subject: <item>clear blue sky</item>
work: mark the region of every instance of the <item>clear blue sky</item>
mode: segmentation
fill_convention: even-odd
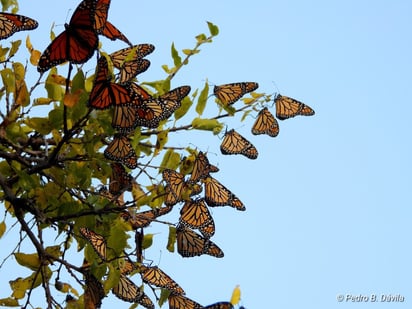
[[[411,225],[411,160],[412,68],[411,59],[412,3],[406,0],[382,1],[215,1],[157,1],[112,0],[109,18],[133,43],[153,43],[157,48],[149,58],[152,66],[141,77],[145,82],[165,77],[160,65],[171,64],[170,47],[173,40],[178,49],[194,47],[194,35],[207,31],[206,20],[219,26],[221,34],[185,67],[174,81],[173,87],[188,83],[194,89],[203,85],[206,78],[214,84],[242,81],[257,81],[260,85],[259,91],[269,93],[279,92],[305,102],[317,111],[314,117],[299,117],[281,122],[279,136],[274,139],[264,136],[252,136],[249,129],[255,119],[250,117],[243,124],[233,120],[225,122],[251,140],[259,151],[259,158],[253,161],[241,156],[221,156],[219,149],[220,139],[207,133],[188,135],[178,133],[177,145],[186,146],[186,138],[201,149],[208,150],[211,163],[218,165],[222,171],[215,176],[236,194],[247,206],[246,212],[237,212],[229,207],[213,208],[217,234],[212,239],[226,252],[223,260],[205,256],[186,260],[165,250],[167,231],[155,224],[149,232],[158,233],[154,240],[162,242],[161,247],[147,250],[146,255],[174,278],[186,290],[187,296],[205,305],[221,300],[229,300],[233,288],[239,284],[242,292],[242,304],[248,309],[271,308],[408,308],[412,304],[411,280],[412,276]],[[59,33],[79,1],[20,1],[20,13],[37,19],[41,26],[29,34],[36,49],[42,50],[49,44],[49,32],[52,22],[60,25],[54,31]],[[363,295],[399,294],[406,298],[403,303],[365,303],[361,305],[345,300],[341,303],[336,300],[338,294]],[[112,296],[104,301],[103,309],[129,305]],[[0,272],[0,291],[8,290],[9,272],[3,268]],[[126,46],[103,39],[103,48],[109,52]],[[168,219],[177,220],[177,209]],[[25,38],[26,32],[15,37]],[[1,292],[0,298],[10,295]]]

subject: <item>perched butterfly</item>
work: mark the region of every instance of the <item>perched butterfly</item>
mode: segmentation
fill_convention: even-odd
[[[201,309],[204,307],[203,306],[196,302],[182,295],[176,294],[171,293],[168,298],[169,308],[170,309]]]
[[[120,39],[130,45],[132,45],[125,35],[119,31],[116,27],[107,20],[108,12],[111,0],[98,0],[96,4],[95,17],[95,29],[98,34],[102,34],[108,38],[112,40]]]
[[[272,137],[276,137],[278,135],[279,131],[279,126],[277,121],[273,115],[268,109],[267,106],[260,111],[256,120],[252,127],[252,131],[253,135],[266,134]]]
[[[233,193],[217,180],[209,176],[203,180],[205,187],[205,199],[208,205],[212,207],[217,206],[223,206],[227,205],[236,208],[237,210],[244,211],[246,208],[242,202]]]
[[[67,61],[78,64],[84,63],[91,58],[98,46],[98,37],[95,28],[94,28],[95,0],[83,0],[76,9],[72,16],[69,24],[65,24],[65,30],[55,38],[42,54],[39,60],[37,70],[40,72],[44,72],[52,67]]]
[[[189,228],[188,228],[181,224],[179,224],[176,230],[177,252],[183,257],[190,257],[199,256],[205,254],[220,258],[224,256],[223,251],[214,243],[208,239],[198,234]]]
[[[222,104],[227,105],[232,105],[247,93],[254,91],[258,88],[258,83],[254,82],[236,82],[238,83],[233,83],[216,86],[214,88],[214,94],[219,100]]]
[[[28,17],[20,15],[8,13],[0,12],[0,39],[4,39],[9,37],[15,33],[15,32],[34,29],[38,27],[38,22]]]
[[[314,115],[315,111],[310,107],[301,102],[289,97],[278,94],[274,99],[276,106],[276,116],[279,120],[283,120],[297,116],[297,115],[310,116]]]
[[[153,52],[155,48],[153,44],[140,44],[122,49],[110,54],[110,57],[114,66],[115,67],[120,70],[119,81],[120,83],[124,83],[129,81],[137,75],[147,70],[151,63],[147,60],[142,58],[149,54]]]
[[[111,163],[112,172],[111,175],[109,185],[109,192],[114,195],[120,194],[124,191],[131,191],[133,178],[132,176],[128,174],[122,164],[118,163]]]
[[[165,204],[169,206],[170,206],[174,205],[180,201],[181,201],[182,193],[183,189],[185,188],[185,184],[184,175],[180,173],[170,169],[164,169],[162,173],[163,179],[166,183],[166,192],[167,194],[165,200]]]
[[[147,227],[150,223],[158,217],[164,215],[168,213],[172,210],[173,206],[168,206],[160,208],[155,208],[151,210],[141,212],[131,215],[131,214],[127,212],[122,212],[121,216],[125,221],[129,222],[134,230],[138,229],[139,228]]]
[[[210,175],[209,174],[209,173],[214,172],[218,172],[219,168],[215,166],[210,164],[206,154],[200,151],[197,155],[193,165],[193,167],[189,181],[189,182],[194,183],[195,183],[204,178]]]
[[[241,154],[245,156],[250,159],[256,159],[258,155],[258,152],[254,145],[248,141],[248,140],[238,133],[234,129],[227,131],[220,146],[221,152],[226,155],[231,154]]]
[[[107,147],[104,152],[104,155],[107,159],[124,164],[127,168],[133,169],[137,167],[137,156],[128,139],[127,136],[120,134],[115,134],[111,143]]]
[[[205,309],[234,309],[233,305],[229,302],[219,302],[203,307]]]
[[[94,277],[91,273],[87,272],[86,271],[85,278],[85,287],[84,300],[85,308],[100,308],[102,301],[102,300],[105,296],[105,294],[102,283]]]
[[[134,271],[136,269],[135,265],[128,259],[126,258],[123,260],[119,260],[121,264],[120,271],[121,274],[123,275],[127,275]]]
[[[150,128],[155,128],[159,126],[160,121],[167,119],[181,106],[181,101],[190,91],[190,86],[182,86],[174,89],[162,95],[157,98],[153,98],[146,100],[144,100],[142,104],[136,105],[137,112],[138,116],[136,120],[136,126],[144,126]]]
[[[141,264],[140,268],[141,272],[140,273],[142,277],[143,282],[155,285],[155,286],[167,289],[173,293],[178,294],[185,294],[184,290],[169,276],[156,266],[152,267],[147,267]]]
[[[140,288],[134,284],[131,280],[124,275],[120,275],[120,279],[118,285],[112,288],[112,292],[119,298],[125,301],[134,303],[138,303],[144,307],[150,309],[155,309],[154,305],[144,292],[140,290]]]
[[[213,218],[210,213],[205,203],[204,199],[198,199],[194,200],[186,201],[180,212],[180,217],[179,222],[184,225],[193,229],[199,229],[203,236],[209,238],[214,235],[215,231],[215,227]]]
[[[114,83],[111,80],[111,74],[110,76],[107,60],[105,56],[101,56],[98,61],[95,79],[89,98],[89,105],[97,109],[105,109],[113,105],[131,104],[132,99],[130,94],[130,90],[126,86]]]
[[[106,247],[107,249],[106,241],[103,236],[102,236],[87,228],[83,227],[82,226],[79,230],[83,237],[90,243],[97,254],[102,260],[106,260]]]

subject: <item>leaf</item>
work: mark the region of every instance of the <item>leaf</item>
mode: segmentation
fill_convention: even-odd
[[[196,111],[199,115],[199,116],[203,114],[206,104],[208,96],[209,90],[209,85],[207,81],[206,80],[205,85],[200,94],[198,100],[196,107]]]
[[[44,105],[48,105],[55,100],[53,100],[53,99],[41,97],[42,98],[38,98],[34,100],[33,106]]]
[[[5,221],[1,221],[3,222],[0,222],[0,239],[4,234],[4,233],[6,230],[6,226]]]
[[[213,131],[214,132],[218,131],[220,132],[223,128],[223,124],[221,124],[218,120],[214,119],[209,119],[195,118],[194,120],[193,118],[192,124],[193,128],[199,130]]]
[[[176,110],[174,114],[175,119],[178,120],[181,118],[187,113],[191,106],[192,106],[193,102],[189,97],[185,97],[182,101],[181,103],[181,107]]]
[[[33,118],[29,118],[25,119],[24,123],[31,128],[43,135],[50,133],[53,128],[51,124],[47,118],[35,117],[31,117]]]
[[[30,103],[30,97],[26,84],[24,80],[17,80],[16,78],[15,91],[15,97],[14,99],[16,103],[17,104],[24,107],[28,106]]]
[[[145,234],[142,242],[142,249],[146,249],[150,247],[151,246],[153,242],[153,238],[154,234]]]
[[[176,233],[176,228],[173,226],[169,226],[169,233],[168,238],[167,249],[169,252],[173,252],[175,251]]]
[[[9,56],[8,57],[10,58],[14,56],[17,52],[21,44],[21,40],[16,40],[18,41],[13,41],[11,44],[11,48],[9,52]]]
[[[63,100],[64,105],[70,108],[74,107],[79,101],[80,97],[84,91],[82,89],[78,89],[73,93],[66,93]]]
[[[217,26],[210,22],[207,22],[210,33],[213,36],[217,36],[219,33],[219,28]]]
[[[6,298],[0,299],[0,306],[14,307],[18,307],[20,306],[17,299],[10,297]]]
[[[40,268],[41,263],[37,253],[28,254],[24,253],[14,253],[16,260],[20,265],[28,268],[34,271],[38,270],[39,266]]]
[[[240,300],[241,294],[240,286],[238,284],[234,289],[232,293],[231,299],[230,302],[233,306],[234,305],[238,304]]]
[[[7,93],[14,93],[15,91],[15,77],[14,73],[11,69],[7,68],[1,70],[1,76]]]
[[[178,52],[175,47],[174,44],[175,43],[172,43],[171,50],[171,54],[174,61],[174,65],[177,67],[181,65],[182,61],[180,56],[179,56]]]
[[[163,159],[160,166],[161,166],[159,172],[161,172],[166,168],[175,170],[179,165],[180,163],[180,154],[176,152],[172,149],[168,149],[163,157]]]
[[[207,37],[206,35],[202,33],[203,34],[200,34],[195,37],[199,44],[200,43],[201,43],[205,41],[206,39],[207,41]]]
[[[161,151],[166,143],[167,143],[168,139],[168,130],[164,130],[157,135],[157,139],[156,144],[154,155],[155,156]]]
[[[41,52],[39,50],[33,49],[30,53],[30,63],[35,66],[37,65],[39,60],[41,56]]]

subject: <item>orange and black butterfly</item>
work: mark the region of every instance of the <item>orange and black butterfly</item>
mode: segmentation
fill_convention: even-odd
[[[205,203],[204,199],[197,199],[195,200],[186,201],[180,212],[180,217],[179,222],[184,225],[193,229],[199,229],[203,236],[209,238],[213,236],[215,232],[215,226],[213,218],[210,213]]]
[[[283,120],[294,117],[298,115],[307,116],[311,116],[315,114],[315,112],[312,108],[305,104],[299,101],[289,97],[278,94],[274,99],[276,107],[276,116],[279,120]]]
[[[39,60],[37,70],[40,72],[44,72],[53,67],[64,62],[68,61],[72,63],[79,64],[84,63],[91,58],[98,46],[98,36],[94,24],[94,20],[96,4],[95,0],[83,0],[76,9],[73,14],[69,23],[70,24],[65,24],[65,30],[54,39],[42,54]]]
[[[147,267],[141,264],[140,268],[140,272],[143,282],[167,289],[173,293],[178,294],[185,294],[184,290],[169,276],[159,268],[157,266],[151,267]]]
[[[97,254],[102,260],[106,260],[106,251],[107,247],[105,238],[104,237],[85,227],[81,227],[79,230],[83,237],[90,243]]]
[[[190,86],[180,86],[162,95],[157,98],[153,98],[143,101],[142,104],[136,105],[138,116],[136,120],[136,126],[144,126],[150,128],[154,128],[158,127],[161,121],[169,118],[181,105],[181,101],[190,91]]]
[[[142,58],[153,52],[155,48],[153,44],[139,44],[113,52],[110,57],[114,66],[115,67],[120,70],[119,79],[119,83],[124,83],[129,81],[137,75],[147,70],[150,65],[150,61]]]
[[[205,309],[234,309],[234,306],[229,302],[219,302],[203,307]]]
[[[119,39],[130,45],[132,45],[125,35],[119,31],[116,27],[107,20],[108,12],[110,5],[111,0],[98,0],[96,4],[95,17],[95,28],[97,33],[103,35],[112,40]]]
[[[176,230],[177,252],[183,257],[190,257],[199,256],[205,254],[220,258],[224,256],[223,251],[214,243],[210,240],[198,234],[189,228],[181,224],[179,224]]]
[[[175,205],[177,203],[182,200],[182,193],[185,187],[185,176],[182,174],[173,170],[169,169],[164,169],[162,173],[163,179],[166,183],[166,191],[165,204],[169,206]]]
[[[157,218],[168,213],[172,210],[173,206],[165,206],[167,207],[157,208],[141,212],[140,212],[133,214],[128,213],[130,212],[125,212],[120,215],[123,219],[131,224],[133,230],[146,227]]]
[[[107,59],[103,56],[101,56],[98,61],[95,79],[89,98],[89,105],[94,108],[99,109],[104,109],[108,108],[113,105],[131,104],[132,98],[129,90],[126,86],[114,83],[111,80],[111,75],[109,71]]]
[[[128,278],[124,275],[120,275],[120,279],[118,285],[112,288],[112,292],[119,298],[125,301],[134,303],[138,303],[144,307],[148,309],[153,309],[155,308],[153,303],[142,290]]]
[[[135,83],[129,83],[125,86],[130,89],[130,94],[132,99],[130,104],[123,104],[114,106],[114,112],[112,120],[112,126],[120,132],[123,133],[128,133],[132,131],[136,128],[137,124],[137,118],[141,116],[144,117],[144,116],[149,117],[148,113],[152,112],[153,113],[157,111],[153,110],[148,110],[142,102],[151,98],[148,92],[143,88]],[[163,112],[160,106],[156,104],[155,108],[159,108],[159,113]]]
[[[231,131],[227,131],[220,146],[221,152],[226,155],[233,154],[241,154],[245,156],[250,159],[256,159],[258,156],[258,152],[254,145],[241,135],[233,129],[229,130]]]
[[[104,156],[108,159],[113,161],[122,163],[127,167],[131,169],[135,169],[138,163],[137,160],[138,159],[136,154],[130,143],[130,140],[125,135],[121,134],[115,134],[111,143],[107,147],[104,152]]]
[[[251,130],[254,135],[265,134],[266,134],[272,137],[276,137],[278,135],[279,131],[279,127],[278,123],[276,119],[273,115],[268,109],[267,106],[260,111],[254,124],[253,125]]]
[[[120,260],[121,262],[120,273],[123,275],[127,275],[134,271],[136,268],[135,266],[129,259],[125,258],[124,260]]]
[[[189,181],[189,182],[194,183],[195,183],[204,178],[210,175],[209,174],[209,173],[214,172],[218,172],[219,168],[209,163],[209,161],[207,157],[204,153],[200,151],[197,155],[193,165],[193,167]]]
[[[232,105],[247,93],[251,92],[257,89],[259,85],[255,82],[238,82],[236,83],[232,83],[220,85],[214,87],[214,94],[219,100],[223,105]]]
[[[109,188],[109,192],[114,195],[120,194],[124,191],[131,191],[132,187],[133,177],[128,173],[126,171],[122,164],[118,163],[111,163],[112,172],[110,177]]]
[[[201,309],[204,307],[203,306],[196,302],[184,296],[179,294],[175,294],[171,293],[168,298],[169,308],[170,309]]]
[[[85,308],[100,308],[102,301],[102,300],[105,296],[105,294],[102,283],[95,277],[90,273],[86,271],[85,276],[85,285],[84,302]]]
[[[12,35],[16,32],[27,30],[32,30],[38,27],[38,22],[35,20],[25,16],[15,14],[0,12],[0,39],[6,39]]]
[[[242,202],[233,193],[217,180],[209,176],[204,179],[203,182],[205,186],[205,199],[208,205],[212,207],[219,206],[223,206],[227,205],[235,208],[238,210],[243,211],[247,209]]]

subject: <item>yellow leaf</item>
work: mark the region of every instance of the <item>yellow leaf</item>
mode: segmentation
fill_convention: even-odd
[[[18,307],[19,305],[18,300],[11,297],[6,298],[0,299],[0,306],[13,307]]]
[[[35,49],[31,51],[30,56],[30,63],[34,66],[36,66],[37,65],[41,55],[41,52],[38,50]]]
[[[234,305],[238,304],[240,300],[241,294],[240,286],[238,284],[234,289],[232,293],[232,296],[230,302],[233,306]]]
[[[15,85],[15,91],[16,89],[15,96],[15,100],[16,104],[20,105],[25,107],[25,106],[29,105],[30,101],[30,97],[26,84],[24,80],[17,80],[16,78]]]
[[[39,268],[40,264],[40,261],[37,253],[30,254],[20,253],[14,253],[16,260],[19,264],[32,270],[35,271]]]
[[[165,131],[160,132],[157,136],[156,148],[155,149],[154,156],[156,156],[163,148],[166,143],[167,143],[168,139],[168,130],[163,130]]]
[[[39,105],[47,105],[54,101],[53,99],[41,97],[42,98],[38,98],[34,100],[34,106]]]
[[[6,225],[4,221],[3,221],[1,222],[0,223],[0,238],[2,237],[6,229]]]
[[[54,83],[64,86],[66,86],[66,78],[58,74],[50,74],[51,79]]]

